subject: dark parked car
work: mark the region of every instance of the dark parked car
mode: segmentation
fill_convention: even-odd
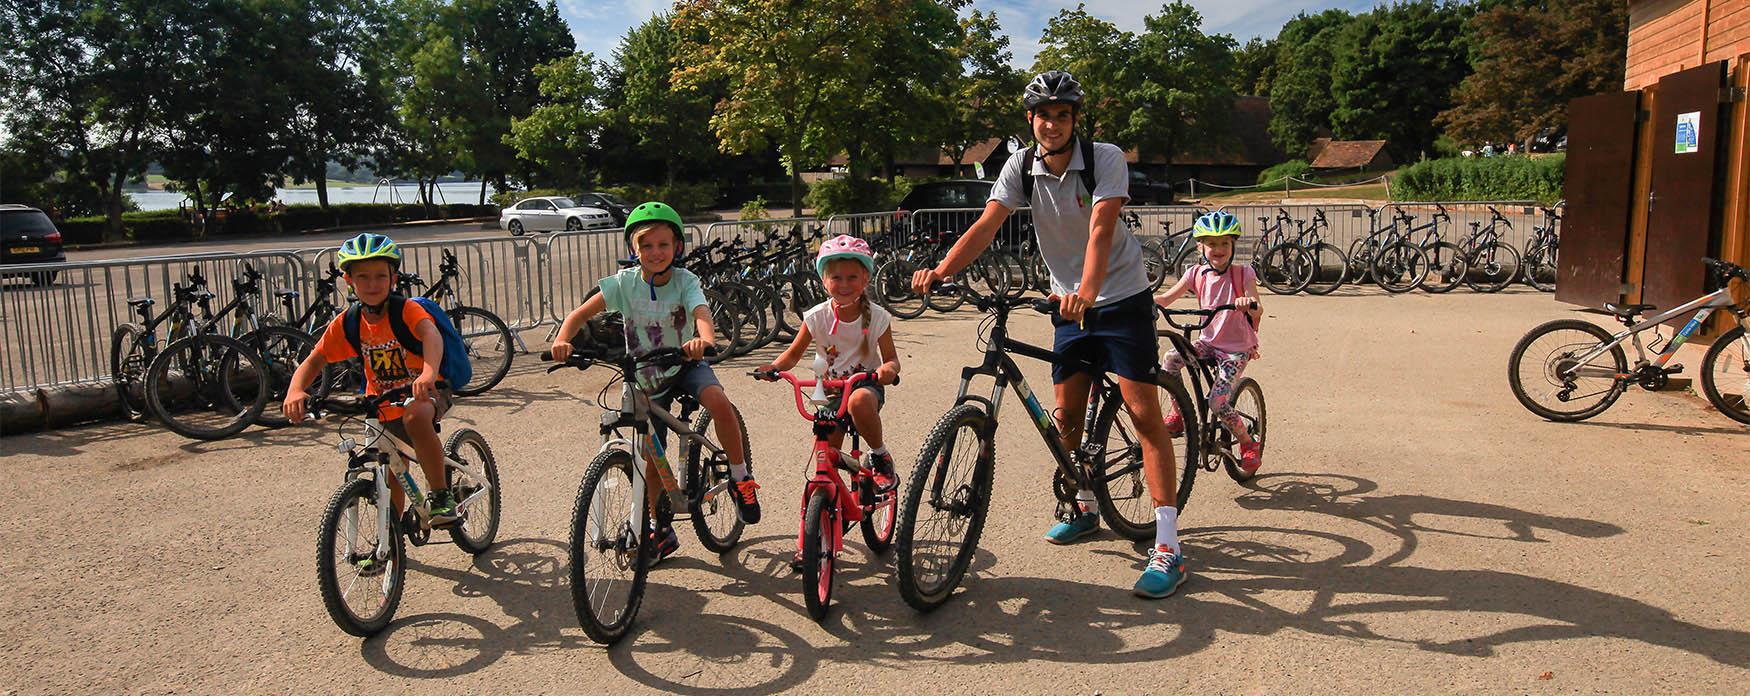
[[[612,217],[616,225],[623,227],[633,206],[614,194],[601,192],[585,192],[570,197],[580,205],[606,210]]]
[[[66,258],[63,249],[62,236],[49,217],[39,209],[17,204],[0,204],[0,264],[51,263],[65,262]],[[13,273],[8,277],[28,277],[35,285],[44,286],[53,283],[57,275],[57,270],[25,273]]]

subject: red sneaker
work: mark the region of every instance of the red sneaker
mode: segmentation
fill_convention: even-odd
[[[1185,430],[1183,418],[1176,409],[1166,416],[1163,421],[1170,437],[1176,438],[1182,436]]]
[[[1248,475],[1255,474],[1261,465],[1261,454],[1262,448],[1259,443],[1240,443],[1240,468]]]

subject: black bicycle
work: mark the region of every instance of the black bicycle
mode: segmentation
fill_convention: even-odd
[[[1078,364],[1072,358],[1010,338],[1007,325],[1011,311],[1024,306],[1049,315],[1054,305],[1043,299],[974,298],[975,306],[987,313],[979,332],[985,357],[980,365],[964,368],[954,406],[942,416],[931,431],[912,472],[899,513],[896,562],[899,589],[906,603],[923,612],[943,605],[961,581],[973,555],[987,517],[993,487],[995,438],[1003,390],[1011,390],[1019,397],[1057,465],[1053,487],[1060,515],[1072,510],[1077,490],[1092,490],[1104,520],[1119,534],[1134,541],[1152,538],[1155,526],[1154,505],[1144,482],[1141,440],[1115,381],[1105,375],[1091,388],[1083,444],[1073,452],[1064,450],[1058,428],[1029,387],[1010,353],[1059,364]],[[1169,407],[1188,414],[1193,407],[1181,382],[1162,378],[1157,383]],[[1189,478],[1199,459],[1195,438],[1182,438],[1183,451],[1174,452]],[[968,393],[972,378],[990,376],[995,382],[988,397]],[[1182,506],[1188,485],[1178,493]]]
[[[462,338],[472,367],[473,378],[466,385],[455,385],[455,394],[463,396],[478,395],[497,385],[508,373],[516,347],[514,336],[506,323],[494,313],[479,307],[462,305],[453,284],[460,275],[460,268],[453,251],[443,249],[438,279],[420,295],[439,302]],[[398,292],[411,298],[411,290],[425,285],[417,274],[401,273],[398,282]]]
[[[1185,425],[1185,439],[1196,441],[1189,449],[1201,455],[1200,467],[1187,465],[1179,483],[1178,504],[1181,514],[1188,500],[1197,470],[1214,471],[1222,467],[1235,482],[1244,483],[1255,477],[1240,467],[1240,439],[1210,411],[1208,394],[1216,378],[1216,362],[1200,358],[1193,346],[1191,334],[1203,330],[1220,312],[1239,311],[1232,303],[1212,308],[1191,310],[1156,307],[1171,329],[1163,328],[1156,331],[1180,357],[1190,376],[1190,392],[1195,409],[1178,411]],[[1266,413],[1263,392],[1256,380],[1243,376],[1235,383],[1230,403],[1239,414],[1253,442],[1264,446],[1266,434]],[[1178,373],[1165,376],[1170,380],[1182,380]]]

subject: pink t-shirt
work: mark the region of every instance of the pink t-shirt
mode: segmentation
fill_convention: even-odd
[[[1189,271],[1193,274],[1192,291],[1199,300],[1200,306],[1205,309],[1230,304],[1237,298],[1243,296],[1247,282],[1255,282],[1255,271],[1247,264],[1231,263],[1225,273],[1217,273],[1209,264],[1199,264]],[[1228,311],[1216,314],[1212,322],[1203,329],[1199,340],[1218,350],[1229,353],[1249,352],[1258,346],[1258,336],[1249,316],[1244,311]]]

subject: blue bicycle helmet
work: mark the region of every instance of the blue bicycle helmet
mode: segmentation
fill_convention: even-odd
[[[1238,219],[1231,214],[1224,211],[1214,211],[1203,215],[1197,218],[1194,224],[1193,238],[1199,238],[1225,236],[1240,236],[1241,232]]]

